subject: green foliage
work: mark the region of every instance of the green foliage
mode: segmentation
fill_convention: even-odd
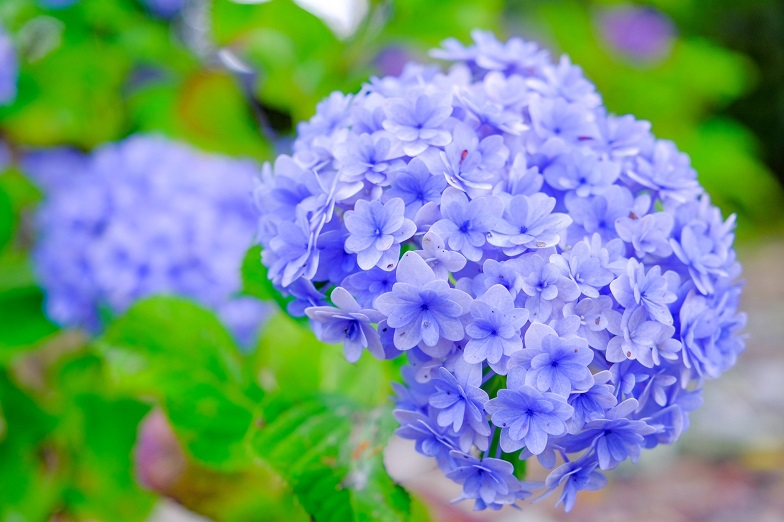
[[[379,361],[366,354],[355,364],[347,363],[340,347],[319,342],[305,321],[284,314],[288,301],[270,284],[257,246],[249,250],[242,268],[242,294],[277,303],[281,311],[269,320],[254,350],[243,355],[213,313],[177,297],[155,297],[139,302],[119,318],[106,317],[107,330],[93,343],[77,332],[61,331],[45,317],[43,297],[30,263],[32,211],[41,194],[15,167],[3,168],[0,185],[0,520],[146,520],[157,496],[136,484],[132,458],[140,422],[152,407],[161,407],[186,455],[186,470],[167,494],[193,510],[216,520],[394,521],[427,519],[426,509],[386,475],[381,452],[396,425],[387,406],[403,360]],[[275,109],[295,122],[312,116],[316,103],[332,91],[356,92],[375,68],[374,59],[390,45],[419,57],[450,36],[467,42],[473,28],[524,34],[566,51],[597,85],[611,111],[651,120],[656,135],[674,140],[690,156],[703,184],[726,213],[739,212],[741,235],[780,226],[784,195],[761,160],[755,136],[724,112],[768,72],[712,41],[682,30],[666,60],[640,66],[610,50],[597,32],[593,10],[616,0],[527,2],[452,0],[371,0],[368,14],[351,36],[337,36],[326,23],[291,0],[246,3],[217,0],[208,3],[206,27],[198,28],[187,45],[179,34],[189,26],[149,17],[139,0],[81,0],[69,8],[46,10],[35,0],[1,0],[0,23],[13,35],[21,65],[16,103],[0,108],[0,139],[9,146],[13,163],[27,146],[66,145],[88,150],[137,132],[161,133],[211,151],[267,161],[282,144],[271,143],[260,123]],[[654,0],[685,27],[711,24],[697,16],[706,7],[697,1]],[[215,57],[225,47],[251,69],[243,82]],[[505,455],[521,479],[527,473],[518,453]],[[482,386],[494,398],[506,378],[496,376]],[[499,439],[497,430],[487,454],[494,454]]]
[[[55,427],[56,419],[45,411],[14,382],[6,370],[0,369],[0,403],[3,409],[5,430],[0,445],[0,460],[3,470],[0,474],[0,519],[11,520],[15,517],[24,520],[43,520],[56,502],[57,482],[51,469],[47,469],[44,459],[47,454],[39,452],[42,443]]]
[[[394,427],[394,421],[387,409],[361,410],[343,397],[325,395],[292,404],[282,400],[276,400],[265,405],[266,421],[251,438],[251,444],[257,455],[271,464],[290,484],[305,509],[318,521],[341,522],[359,520],[399,521],[408,519],[410,512],[410,500],[404,490],[387,476],[383,468],[382,449]]]
[[[267,267],[261,263],[261,246],[253,246],[248,251],[245,257],[241,268],[243,284],[242,293],[259,299],[265,301],[274,301],[285,312],[287,304],[291,299],[283,296],[274,286],[267,276]]]
[[[217,470],[238,472],[252,465],[251,454],[272,466],[294,490],[304,508],[319,520],[355,520],[374,519],[403,520],[408,510],[408,497],[384,472],[380,451],[394,428],[394,420],[388,411],[370,405],[382,403],[390,390],[384,362],[369,360],[361,364],[366,377],[358,379],[342,368],[349,366],[339,352],[334,358],[335,347],[317,342],[310,331],[280,315],[268,325],[250,364],[269,393],[263,401],[261,389],[241,370],[238,352],[227,332],[211,313],[187,301],[171,297],[154,297],[137,302],[128,312],[114,321],[96,345],[106,359],[113,384],[122,392],[141,397],[155,397],[163,407],[183,447],[201,464]],[[322,390],[336,392],[322,397]]]
[[[253,422],[254,401],[259,392],[243,374],[237,350],[229,334],[212,313],[186,300],[173,297],[153,297],[140,301],[109,326],[97,346],[106,359],[113,382],[119,390],[137,396],[152,396],[159,400],[168,414],[178,437],[192,456],[206,465],[228,470],[246,468],[248,461],[243,440]]]

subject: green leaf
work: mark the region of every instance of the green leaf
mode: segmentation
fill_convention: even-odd
[[[74,396],[69,414],[73,417],[73,425],[65,433],[69,440],[70,461],[73,465],[65,493],[67,511],[76,515],[81,520],[108,520],[141,521],[146,519],[154,503],[154,496],[140,488],[135,479],[132,457],[139,422],[149,410],[149,406],[133,399],[114,399],[94,393]]]
[[[120,389],[137,396],[151,396],[157,398],[169,414],[175,433],[192,456],[206,465],[222,469],[239,469],[249,465],[243,441],[253,421],[253,414],[260,391],[242,372],[237,349],[230,335],[212,313],[185,299],[170,297],[153,297],[139,302],[112,323],[97,344],[107,362],[112,380]]]
[[[16,220],[12,199],[11,198],[4,186],[0,185],[0,251],[4,248],[12,238]]]
[[[31,349],[57,331],[57,327],[46,318],[43,312],[43,295],[39,289],[35,288],[9,289],[0,294],[0,366],[21,351]]]
[[[341,397],[332,395],[324,395],[292,404],[279,399],[264,406],[265,424],[252,435],[249,441],[254,452],[282,475],[298,497],[302,506],[319,522],[341,522],[365,520],[396,521],[408,520],[411,510],[411,501],[407,493],[388,476],[383,466],[382,450],[395,426],[395,422],[387,408],[363,409]]]
[[[5,437],[0,441],[0,500],[0,520],[48,520],[58,499],[60,484],[59,470],[56,464],[45,459],[53,456],[51,446],[44,444],[45,439],[49,436],[56,425],[56,420],[50,413],[45,411],[26,393],[15,383],[4,369],[0,368],[0,402],[3,406],[6,425]]]
[[[263,387],[269,393],[282,394],[288,398],[305,397],[321,392],[326,392],[339,394],[365,406],[375,406],[386,403],[392,392],[391,382],[399,379],[399,368],[404,358],[388,361],[381,361],[374,358],[368,353],[364,353],[358,362],[352,364],[346,360],[342,346],[323,343],[316,338],[308,324],[299,323],[281,312],[269,319],[263,330],[255,351],[250,357],[250,364],[254,369],[254,373],[259,375]]]
[[[317,339],[309,327],[298,322],[283,313],[278,313],[271,317],[264,326],[256,348],[250,357],[249,363],[255,373],[259,375],[262,386],[269,393],[281,394],[292,399],[312,395],[321,388],[322,360],[328,351],[335,351],[335,347],[323,343]]]
[[[226,73],[201,71],[184,77],[153,82],[140,88],[129,97],[129,112],[141,132],[157,131],[177,139],[186,140],[205,150],[239,156],[247,156],[266,161],[272,157],[272,148],[263,135],[246,99],[236,80]]]
[[[261,246],[253,246],[247,252],[243,261],[241,271],[243,284],[242,289],[242,293],[265,301],[274,301],[285,313],[288,302],[292,299],[283,296],[274,286],[268,277],[268,272],[266,267],[261,261]]]

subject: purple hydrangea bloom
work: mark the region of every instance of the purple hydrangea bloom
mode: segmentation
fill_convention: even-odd
[[[390,270],[394,269],[400,256],[400,244],[411,237],[416,230],[415,224],[410,220],[404,217],[404,202],[398,198],[394,198],[384,203],[377,201],[368,202],[360,199],[356,204],[355,209],[347,212],[344,217],[349,234],[345,242],[345,248],[346,252],[357,254],[357,263],[362,270],[368,270],[376,266],[385,270]]]
[[[492,245],[503,248],[504,253],[512,258],[527,249],[537,249],[551,247],[558,243],[560,237],[559,233],[569,226],[572,221],[566,214],[558,213],[552,213],[556,203],[555,198],[549,197],[542,193],[538,193],[530,196],[518,195],[508,200],[503,217],[498,223],[488,241]]]
[[[441,198],[441,211],[443,218],[433,224],[431,230],[440,236],[452,250],[460,252],[470,261],[479,261],[482,256],[482,247],[486,242],[486,236],[498,222],[501,216],[502,208],[502,203],[500,199],[494,196],[485,196],[470,200],[465,193],[455,188],[449,187],[444,192]]]
[[[594,357],[594,352],[590,349],[586,340],[575,336],[560,337],[551,327],[538,323],[529,328],[525,336],[526,349],[516,353],[509,366],[523,366],[527,371],[525,379],[526,384],[542,392],[549,391],[567,397],[573,391],[585,391],[593,385],[594,381],[589,365]]]
[[[627,273],[621,276],[610,284],[610,288],[614,297],[620,305],[626,308],[632,308],[636,305],[642,305],[654,320],[667,325],[673,324],[672,315],[667,305],[674,302],[677,298],[676,294],[669,289],[679,287],[679,276],[673,272],[669,272],[662,277],[660,266],[654,266],[646,273],[643,265],[633,258],[628,261]]]
[[[486,360],[493,366],[505,356],[507,357],[522,349],[522,340],[520,334],[520,330],[528,320],[529,310],[514,307],[514,299],[506,288],[501,285],[494,285],[473,302],[470,310],[472,321],[466,328],[466,333],[469,340],[465,347],[464,356],[465,360],[470,363],[479,363]]]
[[[447,70],[409,63],[397,77],[372,78],[356,95],[333,94],[318,106],[314,118],[300,125],[292,156],[282,156],[266,168],[254,197],[261,213],[258,235],[272,282],[283,294],[297,296],[297,312],[309,301],[325,307],[320,290],[343,288],[368,318],[362,328],[376,328],[385,359],[405,354],[404,383],[396,385],[400,435],[413,440],[419,452],[436,459],[444,472],[464,486],[462,498],[475,499],[478,510],[516,503],[538,487],[563,489],[559,500],[571,508],[578,490],[601,487],[605,481],[596,469],[608,469],[652,446],[673,443],[688,425],[688,413],[698,405],[701,383],[728,370],[743,349],[744,314],[738,312],[741,272],[733,247],[734,216],[725,220],[703,192],[688,158],[670,142],[653,137],[648,122],[608,113],[591,81],[566,56],[554,61],[535,44],[517,38],[501,43],[491,33],[475,31],[469,46],[450,39],[433,56],[453,62]],[[554,472],[544,485],[521,483],[504,462],[534,457]],[[311,320],[317,333],[326,325]]]
[[[10,104],[16,98],[17,90],[18,62],[14,45],[10,37],[1,26],[0,29],[0,106]]]
[[[422,250],[414,251],[422,257],[433,270],[436,276],[441,279],[448,279],[449,274],[460,271],[466,264],[466,258],[459,253],[447,249],[445,244],[437,234],[431,229],[422,237]]]
[[[600,469],[605,470],[612,469],[628,458],[636,462],[641,453],[645,435],[649,435],[655,432],[656,428],[647,424],[644,420],[631,420],[625,415],[637,408],[637,401],[632,398],[618,405],[608,412],[606,418],[591,421],[586,424],[585,429],[568,442],[567,451],[580,451],[589,447],[591,453],[595,452]]]
[[[450,97],[437,96],[414,90],[404,98],[394,98],[388,101],[385,110],[387,118],[383,122],[384,127],[402,148],[405,155],[414,156],[420,154],[430,146],[446,146],[452,141],[452,134],[441,127],[453,111]]]
[[[461,341],[465,335],[464,327],[460,318],[468,313],[472,298],[464,292],[450,287],[447,281],[438,278],[422,257],[410,251],[404,255],[396,271],[397,281],[391,291],[378,297],[374,304],[383,315],[387,317],[387,324],[395,330],[395,345],[403,351],[420,345],[424,351],[432,350],[439,346],[441,339],[448,341]]]
[[[106,145],[88,156],[70,155],[56,149],[53,153],[60,166],[43,158],[47,151],[34,151],[29,161],[21,162],[33,180],[39,180],[46,196],[37,216],[39,235],[34,257],[36,269],[46,294],[46,310],[51,319],[64,326],[81,327],[94,332],[102,328],[102,309],[118,315],[139,298],[155,294],[175,294],[185,296],[216,311],[243,343],[251,343],[268,310],[265,304],[250,298],[235,297],[241,288],[240,268],[247,249],[252,244],[256,218],[250,196],[257,167],[250,162],[201,153],[187,146],[154,136],[137,136],[116,144]]]
[[[566,421],[573,415],[573,408],[559,395],[549,392],[542,393],[527,385],[523,385],[514,389],[501,389],[497,397],[487,402],[485,408],[491,416],[491,422],[501,429],[500,447],[506,452],[513,452],[525,447],[536,456],[545,450],[549,437],[563,435],[566,431]]]
[[[428,169],[434,175],[442,174],[448,183],[461,191],[484,190],[492,188],[488,181],[493,178],[493,173],[504,166],[509,153],[500,135],[492,135],[480,140],[474,130],[464,123],[457,123],[453,130],[453,139],[444,149],[436,154],[422,155]]]
[[[450,428],[455,436],[460,439],[460,448],[467,451],[474,445],[483,450],[487,450],[491,431],[486,418],[484,407],[489,398],[486,392],[480,388],[481,379],[478,374],[472,375],[470,371],[464,371],[456,370],[456,376],[441,366],[437,378],[432,381],[437,392],[429,398],[429,404],[437,414],[437,422],[439,426]]]
[[[442,428],[437,426],[435,422],[424,415],[420,412],[400,409],[394,411],[394,416],[402,426],[395,433],[402,438],[415,441],[417,451],[426,456],[435,458],[442,469],[449,470],[457,467],[451,452],[457,449],[456,441],[445,434]]]
[[[607,483],[606,477],[596,470],[597,462],[588,459],[586,464],[579,460],[575,461],[567,462],[550,473],[545,481],[545,485],[548,489],[547,494],[562,485],[562,492],[555,506],[563,503],[565,511],[569,512],[573,507],[576,500],[577,492],[583,490],[591,491],[603,488]]]
[[[322,306],[306,308],[305,313],[312,320],[323,325],[319,332],[319,336],[322,341],[330,343],[343,343],[346,357],[349,362],[356,362],[360,357],[363,349],[367,349],[374,355],[380,359],[385,358],[378,332],[372,325],[382,319],[381,314],[374,309],[363,309],[346,289],[339,287],[332,292],[330,298],[337,308],[329,306]]]
[[[463,489],[460,499],[475,499],[475,509],[480,510],[488,508],[497,510],[506,505],[530,496],[532,494],[516,478],[513,473],[513,466],[508,461],[492,458],[486,458],[479,460],[469,455],[455,451],[451,454],[456,463],[455,468],[447,473],[447,477],[462,485]]]
[[[405,214],[407,218],[413,219],[422,206],[429,202],[438,203],[446,185],[446,180],[442,177],[432,175],[422,160],[415,158],[408,164],[406,169],[393,172],[390,177],[390,188],[385,195],[390,198],[399,197],[405,202]]]

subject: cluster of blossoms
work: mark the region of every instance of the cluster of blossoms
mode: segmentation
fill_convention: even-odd
[[[0,27],[0,106],[9,104],[16,99],[18,67],[16,52],[12,40],[2,27]]]
[[[251,343],[266,313],[266,305],[254,299],[237,295],[241,287],[240,266],[253,239],[257,217],[251,200],[252,181],[258,169],[255,163],[206,154],[160,137],[137,136],[116,144],[106,145],[87,156],[68,150],[45,150],[29,153],[23,161],[23,169],[42,186],[47,197],[37,214],[39,236],[34,255],[36,269],[45,292],[48,315],[59,324],[99,331],[106,313],[118,314],[140,298],[155,294],[172,294],[188,297],[216,311],[242,344]]]
[[[594,87],[565,56],[554,64],[543,49],[516,38],[502,44],[488,33],[476,32],[470,47],[449,39],[433,56],[453,62],[448,71],[410,64],[398,77],[373,78],[357,95],[333,94],[319,105],[315,117],[300,125],[292,156],[281,156],[266,170],[255,194],[261,214],[262,259],[275,286],[293,298],[289,312],[307,315],[321,340],[344,343],[347,358],[355,362],[365,348],[380,359],[408,354],[395,414],[401,425],[398,435],[415,441],[419,453],[435,458],[448,477],[463,485],[462,498],[475,500],[476,509],[496,509],[534,495],[561,491],[559,501],[571,508],[578,490],[603,487],[606,472],[628,458],[635,462],[643,449],[674,442],[688,425],[688,412],[700,404],[700,383],[727,370],[741,351],[744,316],[737,312],[740,268],[732,248],[734,219],[724,221],[701,188],[687,158],[670,142],[653,138],[647,122],[607,114]],[[551,471],[543,483],[522,482],[513,474],[515,460],[535,458]]]

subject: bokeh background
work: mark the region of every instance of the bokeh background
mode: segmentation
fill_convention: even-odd
[[[596,85],[610,111],[650,120],[657,137],[672,139],[689,154],[703,184],[726,215],[738,214],[737,245],[747,284],[743,298],[749,318],[747,351],[732,371],[706,387],[705,405],[692,416],[692,426],[677,446],[645,453],[640,464],[613,472],[608,489],[583,494],[569,517],[542,504],[480,516],[448,503],[457,493],[403,441],[393,439],[385,457],[391,474],[420,499],[433,520],[561,520],[776,521],[784,519],[784,288],[784,5],[780,0],[661,0],[642,2],[543,0],[299,0],[74,0],[1,0],[0,23],[13,41],[19,65],[16,100],[0,110],[0,305],[0,520],[187,520],[200,515],[222,520],[288,520],[285,493],[265,499],[267,511],[259,511],[256,488],[275,489],[263,473],[221,473],[192,462],[155,402],[104,390],[101,364],[79,331],[58,329],[44,314],[44,295],[30,265],[34,212],[46,191],[28,180],[24,158],[58,148],[83,153],[138,133],[154,133],[184,142],[204,151],[265,162],[286,151],[297,122],[312,115],[317,102],[334,90],[355,92],[370,75],[397,74],[408,60],[427,60],[427,52],[449,36],[466,42],[473,28],[491,29],[503,37],[520,35],[573,59]],[[381,382],[387,370],[363,360],[357,368],[343,364],[339,351],[331,351],[313,363],[313,356],[297,362],[327,368],[320,382],[337,389],[347,380],[357,396],[366,395],[367,383]],[[288,368],[264,350],[288,324],[273,321],[248,359],[255,372]],[[389,390],[379,385],[371,395],[382,403]],[[298,342],[308,343],[301,332],[284,330]]]

